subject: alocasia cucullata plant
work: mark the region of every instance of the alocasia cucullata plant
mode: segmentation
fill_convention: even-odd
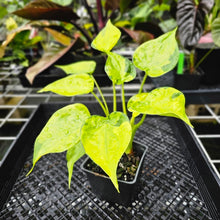
[[[45,92],[50,91],[65,96],[69,96],[92,93],[98,101],[104,112],[105,116],[92,115],[84,104],[77,103],[68,105],[55,112],[49,120],[35,141],[33,161],[33,167],[42,156],[49,153],[56,153],[66,151],[67,165],[69,173],[69,185],[70,185],[73,168],[74,163],[82,156],[86,154],[98,165],[101,167],[110,178],[116,189],[119,191],[116,173],[117,165],[124,152],[128,154],[132,153],[132,143],[136,131],[141,125],[147,115],[152,115],[171,116],[181,119],[189,125],[191,125],[189,120],[185,113],[185,99],[183,94],[179,91],[173,88],[169,87],[158,88],[146,93],[142,91],[147,76],[156,77],[164,74],[174,68],[178,60],[179,52],[175,36],[176,29],[165,34],[156,39],[147,42],[138,47],[134,53],[133,58],[133,62],[122,56],[111,51],[118,41],[121,35],[120,30],[113,25],[109,20],[106,25],[92,42],[92,47],[107,54],[108,57],[106,62],[105,69],[108,76],[112,81],[113,95],[113,112],[110,111],[102,92],[92,74],[95,68],[95,63],[92,61],[84,61],[63,66],[58,66],[71,75],[50,84],[38,92]],[[136,67],[144,71],[145,75],[138,94],[132,96],[126,105],[124,90],[124,83],[131,81],[136,77]],[[121,85],[122,111],[119,111],[117,107],[115,85]],[[95,85],[100,93],[101,99],[94,94],[93,90]],[[128,118],[127,111],[132,112],[132,118]],[[139,114],[143,114],[139,121],[135,120]]]

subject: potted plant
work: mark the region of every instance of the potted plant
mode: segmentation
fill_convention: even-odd
[[[202,70],[199,69],[200,61],[196,61],[196,57],[195,50],[196,52],[196,47],[200,39],[204,32],[205,24],[205,18],[211,10],[213,6],[214,2],[213,0],[208,1],[200,0],[202,1],[190,0],[179,0],[177,3],[177,7],[176,16],[178,27],[178,35],[181,48],[182,52],[182,58],[179,62],[179,67],[177,70],[177,74],[175,74],[175,87],[179,89],[198,89],[200,85],[200,82],[202,74]],[[185,64],[182,63],[185,61]]]
[[[217,59],[220,55],[220,17],[219,19],[220,13],[220,1],[216,0],[212,9],[206,18],[205,29],[204,27],[204,32],[198,43],[196,47],[196,52],[197,60],[199,61],[196,66],[200,66],[203,70],[204,74],[202,77],[202,83],[206,84],[207,85],[212,85],[220,83],[220,77],[218,71],[218,64]]]
[[[13,14],[26,19],[30,20],[33,27],[42,33],[45,32],[46,38],[52,36],[54,42],[52,46],[43,47],[42,57],[39,61],[29,68],[21,75],[22,82],[25,86],[30,85],[39,87],[40,86],[44,86],[52,81],[51,80],[62,78],[65,74],[59,69],[59,73],[54,65],[57,64],[66,64],[67,60],[77,61],[86,59],[91,60],[95,59],[98,64],[94,74],[98,81],[106,85],[110,84],[108,78],[104,78],[99,72],[103,72],[105,59],[100,53],[95,52],[90,48],[90,44],[93,38],[103,26],[107,18],[101,13],[103,8],[102,9],[101,0],[97,1],[98,13],[97,11],[99,25],[98,26],[95,17],[94,8],[88,5],[87,0],[83,1],[83,5],[74,4],[69,6],[64,3],[68,4],[72,1],[61,1],[65,6],[55,3],[57,1],[39,0],[34,0],[21,9],[14,11]],[[77,13],[82,7],[86,8],[88,16],[80,18]],[[113,11],[116,10],[107,3],[110,1],[106,1],[107,9]],[[86,29],[85,27],[89,22],[93,23]],[[45,74],[49,80],[46,84],[46,79]],[[39,84],[41,80],[43,83]],[[64,59],[65,63],[62,63]],[[39,21],[44,21],[43,23]],[[48,76],[52,75],[52,77]]]
[[[54,113],[49,120],[36,139],[34,145],[33,166],[29,173],[30,174],[38,160],[44,155],[51,153],[66,152],[67,165],[69,174],[69,186],[70,186],[74,163],[85,154],[96,164],[102,169],[102,174],[95,174],[99,180],[103,173],[109,177],[107,189],[109,185],[113,186],[113,198],[106,198],[113,202],[116,196],[119,196],[115,201],[124,205],[128,204],[127,198],[131,199],[133,196],[128,196],[124,202],[120,196],[125,182],[125,179],[121,185],[116,174],[119,162],[123,155],[127,158],[144,154],[140,149],[145,149],[139,145],[135,146],[134,137],[137,130],[143,123],[147,115],[156,115],[176,117],[182,120],[187,124],[191,126],[190,122],[185,113],[185,99],[183,93],[171,87],[164,87],[158,88],[150,92],[143,92],[143,87],[146,80],[147,76],[159,76],[171,70],[177,64],[179,53],[178,47],[175,37],[176,29],[173,30],[153,40],[146,42],[138,47],[133,54],[133,62],[122,56],[111,51],[119,39],[121,34],[119,29],[113,25],[110,20],[106,25],[92,42],[92,47],[107,54],[108,57],[105,66],[106,73],[112,82],[113,94],[113,102],[110,106],[106,101],[98,84],[92,74],[95,68],[95,63],[92,61],[83,61],[59,67],[66,71],[69,75],[48,85],[38,92],[53,92],[65,96],[69,96],[85,94],[90,92],[95,96],[103,111],[104,116],[98,115],[91,115],[89,110],[83,103],[76,103],[65,106]],[[130,98],[126,106],[124,87],[124,83],[132,81],[136,76],[136,68],[143,70],[145,74],[138,93]],[[121,98],[122,108],[119,108],[116,101],[116,85],[121,85]],[[93,91],[95,85],[100,94],[100,99]],[[107,190],[103,185],[99,185],[98,191]],[[135,170],[139,170],[137,164],[132,164]],[[126,194],[132,193],[131,190]]]
[[[114,22],[124,30],[126,37],[128,33],[135,42],[139,43],[153,38],[163,33],[157,24],[140,24],[143,26],[139,28],[137,24],[147,19],[155,7],[155,13],[159,10],[161,11],[164,7],[156,8],[158,4],[157,1],[153,1],[149,2],[145,1],[140,5],[135,2],[115,1],[105,0],[104,3],[98,0],[89,4],[87,0],[82,1],[80,5],[74,2],[74,4],[70,4],[71,1],[62,1],[34,0],[21,9],[14,11],[14,14],[23,18],[30,20],[33,27],[48,33],[48,34],[53,36],[54,40],[59,42],[62,46],[67,35],[78,39],[71,48],[67,50],[63,49],[66,53],[61,53],[65,60],[74,59],[73,63],[82,60],[95,60],[97,63],[96,69],[94,74],[98,82],[102,83],[104,85],[109,85],[112,83],[99,72],[103,72],[106,56],[98,51],[91,48],[90,45],[92,41],[109,18],[114,19]],[[62,64],[58,58],[61,59],[56,55],[61,52],[53,49],[50,45],[48,48],[44,49],[42,58],[39,61],[40,64],[36,64],[28,69],[21,77],[23,85],[27,86],[28,82],[33,86],[40,86],[40,80],[44,81],[45,76],[53,75],[54,72],[58,72],[57,77],[62,78],[64,74],[61,70],[57,71],[55,64]],[[119,45],[123,46],[125,43],[122,37]],[[41,20],[46,20],[47,24],[40,22]],[[69,45],[72,39],[68,38]],[[133,12],[128,12],[131,7]],[[126,24],[130,22],[131,25],[126,26]],[[53,56],[51,59],[51,54],[53,51]],[[47,65],[45,65],[45,60],[47,60]],[[129,19],[130,21],[127,21],[123,19]],[[44,82],[41,86],[45,86]],[[58,3],[65,3],[63,4],[56,4]],[[126,28],[123,27],[125,24]]]

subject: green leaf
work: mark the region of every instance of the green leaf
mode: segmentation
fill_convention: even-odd
[[[73,74],[56,81],[49,84],[47,86],[37,92],[45,92],[50,91],[59,94],[59,95],[70,96],[78,95],[87,94],[93,91],[94,86],[94,82],[91,76],[87,74],[82,73],[80,74]]]
[[[177,43],[175,37],[176,29],[173,30],[153,40],[148,41],[139,46],[135,51],[133,55],[133,62],[136,67],[146,72],[149,76],[153,77],[157,77],[162,75],[171,70],[175,67],[178,61],[179,55],[179,51]]]
[[[81,142],[79,142],[72,147],[67,150],[66,158],[67,162],[67,166],[69,175],[68,174],[69,178],[68,176],[69,188],[70,188],[71,183],[71,179],[74,165],[76,161],[82,157],[85,153],[85,151]]]
[[[110,178],[116,189],[119,191],[116,173],[117,166],[120,159],[127,147],[131,138],[131,126],[129,120],[127,116],[121,112],[113,112],[107,117],[98,116],[94,115],[87,119],[81,131],[81,140],[87,155],[98,165],[101,167]]]
[[[118,85],[122,84],[122,83],[131,81],[132,80],[136,77],[136,71],[135,67],[132,62],[128,59],[118,54],[109,52],[111,53],[108,53],[108,57],[105,66],[105,70],[107,74],[112,81],[114,83]]]
[[[7,13],[8,13],[6,8],[2,6],[0,6],[0,19],[5,18],[3,17],[7,15]]]
[[[72,0],[52,0],[52,2],[53,2],[60,5],[64,6],[68,6],[69,5],[72,3]]]
[[[183,94],[179,91],[171,87],[163,87],[155,89],[149,93],[143,93],[135,95],[128,100],[128,110],[137,114],[137,113],[154,115],[169,116],[178,118],[182,120],[189,125],[192,126],[185,112],[185,98]]]
[[[140,4],[134,8],[130,10],[129,14],[131,18],[131,23],[132,27],[135,27],[136,24],[141,22],[145,22],[153,10],[153,5],[154,1],[153,0],[149,0],[146,2],[144,2]]]
[[[88,74],[92,74],[94,71],[96,67],[96,62],[92,61],[78,61],[80,62],[71,63],[73,64],[63,65],[56,65],[56,67],[60,68],[65,72],[68,74],[83,73]]]
[[[51,153],[57,153],[65,151],[71,148],[76,146],[80,140],[80,130],[85,121],[90,115],[89,111],[86,106],[82,104],[76,103],[77,104],[72,104],[64,107],[55,112],[51,117],[38,136],[35,141],[34,147],[33,166],[30,172],[32,171],[37,161],[44,155]]]
[[[119,2],[120,8],[120,13],[123,15],[125,11],[129,9],[129,5],[131,4],[132,0],[120,0],[120,4]]]
[[[215,44],[219,47],[220,47],[220,17],[218,18],[216,18],[212,24],[212,29],[211,31],[213,40]]]
[[[91,46],[95,49],[106,53],[110,52],[112,48],[116,45],[121,35],[121,33],[119,29],[113,25],[112,24],[110,20],[109,19],[105,27],[103,28],[92,42]]]

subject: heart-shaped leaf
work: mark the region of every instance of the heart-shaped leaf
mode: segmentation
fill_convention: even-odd
[[[62,152],[74,147],[78,148],[77,144],[79,143],[80,139],[80,130],[82,126],[85,121],[90,115],[90,113],[86,106],[82,104],[76,103],[77,104],[72,104],[64,107],[55,112],[51,117],[36,139],[34,146],[33,166],[30,172],[32,171],[37,161],[44,155],[51,153],[57,153]]]
[[[215,44],[219,47],[220,47],[220,17],[218,18],[216,18],[212,24],[212,29],[211,31],[213,40]]]
[[[74,165],[76,161],[82,157],[85,153],[84,147],[83,146],[81,142],[79,140],[78,144],[74,144],[76,145],[72,147],[67,150],[66,158],[67,160],[67,165],[69,176],[68,174],[69,189],[70,187],[72,174]]]
[[[70,22],[71,20],[75,20],[79,18],[76,13],[73,12],[72,8],[62,6],[48,0],[36,0],[32,1],[28,4],[22,9],[20,9],[12,13],[23,18],[31,20],[41,20],[39,19],[48,20],[54,20]]]
[[[95,163],[101,167],[110,178],[116,189],[119,191],[116,173],[118,163],[121,157],[125,151],[130,141],[131,137],[131,126],[129,120],[127,116],[121,112],[112,112],[108,117],[96,116],[92,116],[87,119],[81,131],[81,140],[83,144],[86,153]]]
[[[178,26],[178,29],[180,41],[184,48],[189,48],[189,49],[195,46],[198,42],[203,33],[205,21],[206,14],[212,9],[214,2],[214,0],[200,0],[198,5],[197,6],[194,0],[178,0],[177,7],[176,18]]]
[[[119,29],[113,25],[112,24],[110,20],[109,19],[105,27],[103,28],[92,42],[91,46],[95,49],[106,53],[110,52],[113,47],[115,46],[119,39],[121,35],[121,33]]]
[[[135,51],[133,55],[133,62],[135,66],[144,71],[150,76],[152,77],[156,77],[160,76],[173,69],[176,65],[178,61],[179,55],[179,51],[177,43],[175,37],[176,29],[173,30],[153,40],[148,41],[139,46]]]
[[[78,61],[80,62],[71,63],[73,64],[63,65],[56,65],[56,67],[60,68],[65,72],[68,74],[83,73],[88,74],[92,74],[94,71],[96,67],[96,62],[92,61]]]
[[[143,93],[135,95],[131,97],[128,103],[128,110],[135,113],[147,114],[154,115],[169,116],[178,118],[182,120],[189,125],[192,126],[185,112],[185,98],[183,94],[179,91],[171,87],[163,87],[155,89],[149,93]]]
[[[94,87],[94,82],[92,78],[89,74],[85,74],[84,73],[80,74],[73,74],[58,80],[47,85],[47,86],[37,92],[45,92],[50,91],[59,94],[59,95],[70,96],[78,95],[87,94],[93,91]]]
[[[136,77],[136,71],[135,67],[132,62],[128,59],[118,54],[109,52],[108,55],[108,57],[105,66],[105,70],[107,74],[112,81],[114,83],[118,85],[122,84],[122,83],[131,81],[132,80]]]

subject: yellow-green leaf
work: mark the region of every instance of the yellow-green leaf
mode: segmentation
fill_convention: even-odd
[[[83,74],[73,74],[58,80],[49,84],[45,87],[42,89],[38,91],[41,92],[45,92],[50,91],[56,93],[60,95],[69,96],[79,95],[86,94],[93,91],[94,86],[94,82],[91,76],[87,74],[81,73]]]
[[[105,70],[110,79],[116,84],[119,85],[125,82],[128,82],[132,80],[136,77],[136,71],[135,67],[132,62],[128,59],[120,55],[115,53],[110,52],[109,51],[108,56],[105,66]]]
[[[128,103],[128,110],[135,113],[147,114],[154,115],[169,116],[178,118],[182,120],[189,125],[192,126],[185,112],[185,98],[183,94],[183,93],[178,90],[171,87],[162,87],[160,88],[154,89],[154,90],[148,93],[143,93],[135,95],[131,97]]]
[[[80,140],[80,130],[85,121],[90,115],[90,113],[86,106],[82,104],[76,103],[77,104],[72,104],[64,107],[55,112],[51,117],[42,130],[38,136],[35,141],[34,147],[33,166],[30,173],[38,160],[44,155],[51,153],[57,153],[65,151],[77,145]]]
[[[91,46],[95,49],[106,53],[110,52],[112,49],[117,43],[121,35],[121,33],[119,29],[113,25],[112,24],[110,20],[109,19],[105,27],[103,28],[92,42]]]
[[[86,153],[95,163],[101,167],[110,178],[116,189],[119,191],[117,178],[116,173],[118,163],[121,157],[125,151],[130,141],[131,137],[131,126],[129,120],[127,116],[121,112],[112,112],[108,117],[96,116],[92,116],[87,119],[81,131],[81,140],[83,144]]]
[[[82,157],[85,153],[85,151],[81,142],[80,141],[72,147],[67,150],[66,158],[67,162],[68,173],[68,177],[69,189],[71,184],[71,179],[74,165],[76,161]]]
[[[64,34],[58,31],[54,30],[50,28],[43,28],[52,35],[56,41],[66,46],[70,45],[72,39]]]
[[[92,74],[94,71],[96,67],[96,62],[94,61],[80,61],[78,62],[77,62],[65,65],[56,65],[56,67],[60,68],[65,72],[68,74],[84,73],[88,74]]]
[[[175,37],[176,29],[173,30],[153,40],[148,41],[139,46],[135,51],[133,55],[133,62],[136,67],[146,72],[149,76],[153,77],[157,77],[162,75],[171,70],[175,67],[178,61],[179,55],[179,51],[177,43]]]

